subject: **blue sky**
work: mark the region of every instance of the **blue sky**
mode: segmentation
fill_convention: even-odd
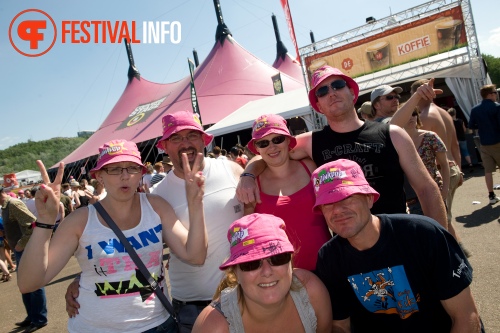
[[[21,142],[43,140],[58,136],[73,137],[81,130],[96,130],[119,98],[127,82],[128,61],[123,43],[62,44],[60,36],[50,51],[39,57],[26,57],[15,51],[9,40],[9,24],[23,10],[34,8],[42,10],[51,16],[60,30],[62,20],[138,21],[137,31],[141,39],[143,21],[178,21],[181,25],[181,40],[177,45],[168,41],[163,44],[133,44],[132,48],[137,68],[145,79],[161,83],[174,82],[188,75],[187,58],[192,58],[192,50],[196,48],[201,63],[213,46],[217,22],[212,0],[172,0],[168,1],[152,0],[145,1],[117,0],[58,1],[50,0],[41,1],[5,0],[0,3],[0,55],[3,81],[0,98],[2,132],[0,136],[0,150]],[[363,25],[366,17],[372,16],[379,19],[423,3],[417,0],[397,1],[349,1],[289,0],[299,47],[310,44],[309,31],[313,31],[317,41]],[[267,63],[272,64],[276,55],[276,42],[272,26],[271,15],[276,14],[282,39],[291,54],[295,55],[279,0],[220,0],[225,22],[238,42],[244,47]],[[481,52],[500,57],[500,25],[496,8],[489,0],[472,0],[472,8]]]

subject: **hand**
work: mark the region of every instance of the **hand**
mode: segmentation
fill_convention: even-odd
[[[70,319],[74,317],[79,313],[78,310],[80,306],[76,299],[79,295],[79,280],[75,279],[68,287],[65,295],[66,305],[66,310]]]
[[[23,247],[18,244],[16,244],[14,250],[17,252],[22,252],[24,249],[24,247]]]
[[[434,78],[431,78],[428,83],[422,85],[417,89],[416,94],[422,99],[429,101],[431,101],[436,98],[436,95],[444,93],[443,92],[443,90],[439,89],[435,89],[433,88],[434,82]]]
[[[202,171],[199,170],[202,168],[203,160],[203,153],[198,153],[194,162],[192,169],[189,163],[188,158],[186,153],[182,153],[182,158],[184,175],[186,191],[186,194],[188,201],[193,200],[197,200],[202,201],[204,193],[205,178]]]
[[[51,183],[43,162],[41,160],[37,160],[36,162],[40,170],[43,182],[35,196],[35,203],[38,214],[38,220],[44,223],[50,224],[54,224],[59,211],[60,199],[60,192],[62,179],[64,171],[64,163],[60,163],[57,174],[53,183]]]
[[[253,178],[248,176],[243,176],[245,177],[241,177],[237,185],[236,194],[239,201],[245,204],[256,203],[261,203],[259,190],[257,186],[256,182]]]

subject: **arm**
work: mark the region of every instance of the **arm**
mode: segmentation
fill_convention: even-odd
[[[237,197],[239,201],[245,204],[256,203],[261,203],[260,194],[256,182],[254,178],[249,176],[245,176],[240,178],[236,190]],[[260,155],[257,155],[249,161],[246,166],[244,172],[258,176],[264,171],[267,166],[265,162],[262,159]]]
[[[443,180],[443,187],[441,190],[441,196],[445,201],[446,199],[448,194],[450,181],[450,171],[449,166],[445,152],[435,152],[436,156],[436,160],[441,167],[441,168],[440,172]]]
[[[346,318],[348,319],[340,320],[333,320],[332,329],[332,333],[349,333],[351,332],[350,323],[350,318]]]
[[[80,207],[81,203],[79,199],[80,195],[79,195],[78,191],[74,191],[76,192],[73,192],[73,199],[75,203],[74,208],[74,209],[78,209],[76,208]]]
[[[403,128],[409,120],[413,112],[417,106],[420,100],[424,99],[425,100],[432,101],[436,96],[436,94],[440,94],[444,91],[437,89],[433,89],[434,79],[431,79],[428,83],[421,85],[417,90],[410,98],[402,107],[398,109],[391,119],[390,124],[396,125]]]
[[[192,333],[202,333],[206,332],[217,333],[229,333],[229,325],[226,319],[219,311],[215,309],[208,305],[200,314],[197,318],[193,327]]]
[[[79,295],[79,290],[80,272],[75,278],[68,286],[67,289],[65,296],[66,304],[66,310],[70,319],[74,317],[79,313],[78,310],[80,306],[76,299]]]
[[[436,183],[431,177],[425,168],[422,161],[418,155],[416,149],[408,149],[408,147],[414,147],[412,140],[402,128],[395,126],[390,126],[390,136],[394,146],[398,153],[399,157],[399,162],[408,179],[410,184],[413,188],[418,197],[425,215],[434,219],[447,230],[447,220],[445,206],[440,194],[439,189]]]
[[[86,222],[87,212],[85,209],[80,212],[71,214],[69,223],[63,223],[51,239],[53,229],[47,229],[38,227],[34,228],[33,233],[23,253],[23,259],[20,263],[19,267],[18,282],[19,289],[23,293],[31,292],[44,286],[48,283],[62,270],[73,254],[77,247],[79,237],[77,231],[80,226],[78,220]],[[54,225],[59,207],[60,185],[64,170],[64,163],[60,164],[54,183],[50,183],[48,175],[42,162],[37,160],[42,176],[43,182],[36,194],[36,205],[39,216],[38,221],[45,224]]]
[[[452,322],[452,327],[451,332],[480,332],[480,324],[479,315],[473,298],[471,292],[470,287],[467,287],[457,295],[447,300],[441,300],[441,303],[448,314],[451,318]]]
[[[59,212],[61,216],[60,221],[63,221],[65,217],[65,208],[63,203],[61,202],[59,202]]]
[[[325,286],[318,277],[311,272],[301,269],[294,269],[294,273],[302,283],[306,289],[309,297],[309,300],[315,312],[317,320],[317,328],[316,332],[332,332],[332,312],[330,299],[328,291]]]
[[[161,197],[154,195],[147,195],[155,210],[160,216],[163,228],[162,234],[165,242],[177,256],[190,263],[196,265],[202,265],[205,261],[208,244],[208,238],[205,225],[203,204],[204,186],[205,178],[200,170],[204,156],[198,152],[192,171],[189,165],[187,156],[184,152],[182,155],[184,176],[186,189],[186,196],[189,212],[189,230],[179,221],[172,207]]]

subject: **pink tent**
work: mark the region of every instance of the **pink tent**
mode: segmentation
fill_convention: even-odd
[[[217,40],[211,52],[195,71],[195,84],[203,125],[214,124],[250,101],[274,95],[274,91],[271,77],[279,72],[276,69],[265,63],[238,44],[231,36],[227,35],[221,41]],[[190,80],[189,76],[177,82],[168,84],[159,84],[147,81],[138,74],[134,77],[129,75],[129,81],[122,95],[108,116],[96,132],[83,144],[63,160],[67,165],[97,154],[99,146],[112,139],[124,139],[140,143],[162,136],[161,118],[166,114],[181,110],[192,110],[190,94]],[[302,79],[293,78],[281,72],[282,83],[284,91],[291,91],[304,86]]]
[[[288,53],[287,48],[281,40],[279,29],[277,23],[276,17],[273,13],[272,19],[275,35],[277,43],[277,55],[275,60],[272,66],[277,69],[281,72],[286,74],[302,82],[304,81],[302,70],[300,64],[297,60],[292,58]]]

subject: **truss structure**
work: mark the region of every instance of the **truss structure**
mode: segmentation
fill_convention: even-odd
[[[470,76],[476,91],[476,102],[480,102],[479,89],[487,81],[475,29],[470,0],[434,0],[381,19],[372,22],[331,37],[300,48],[299,52],[304,64],[305,57],[338,48],[380,33],[393,28],[398,25],[402,25],[446,11],[457,6],[461,6],[468,45],[462,48],[426,58],[356,78],[361,90],[367,90],[382,84],[387,84],[410,80],[416,77],[425,75],[429,76],[442,70],[469,64]]]

